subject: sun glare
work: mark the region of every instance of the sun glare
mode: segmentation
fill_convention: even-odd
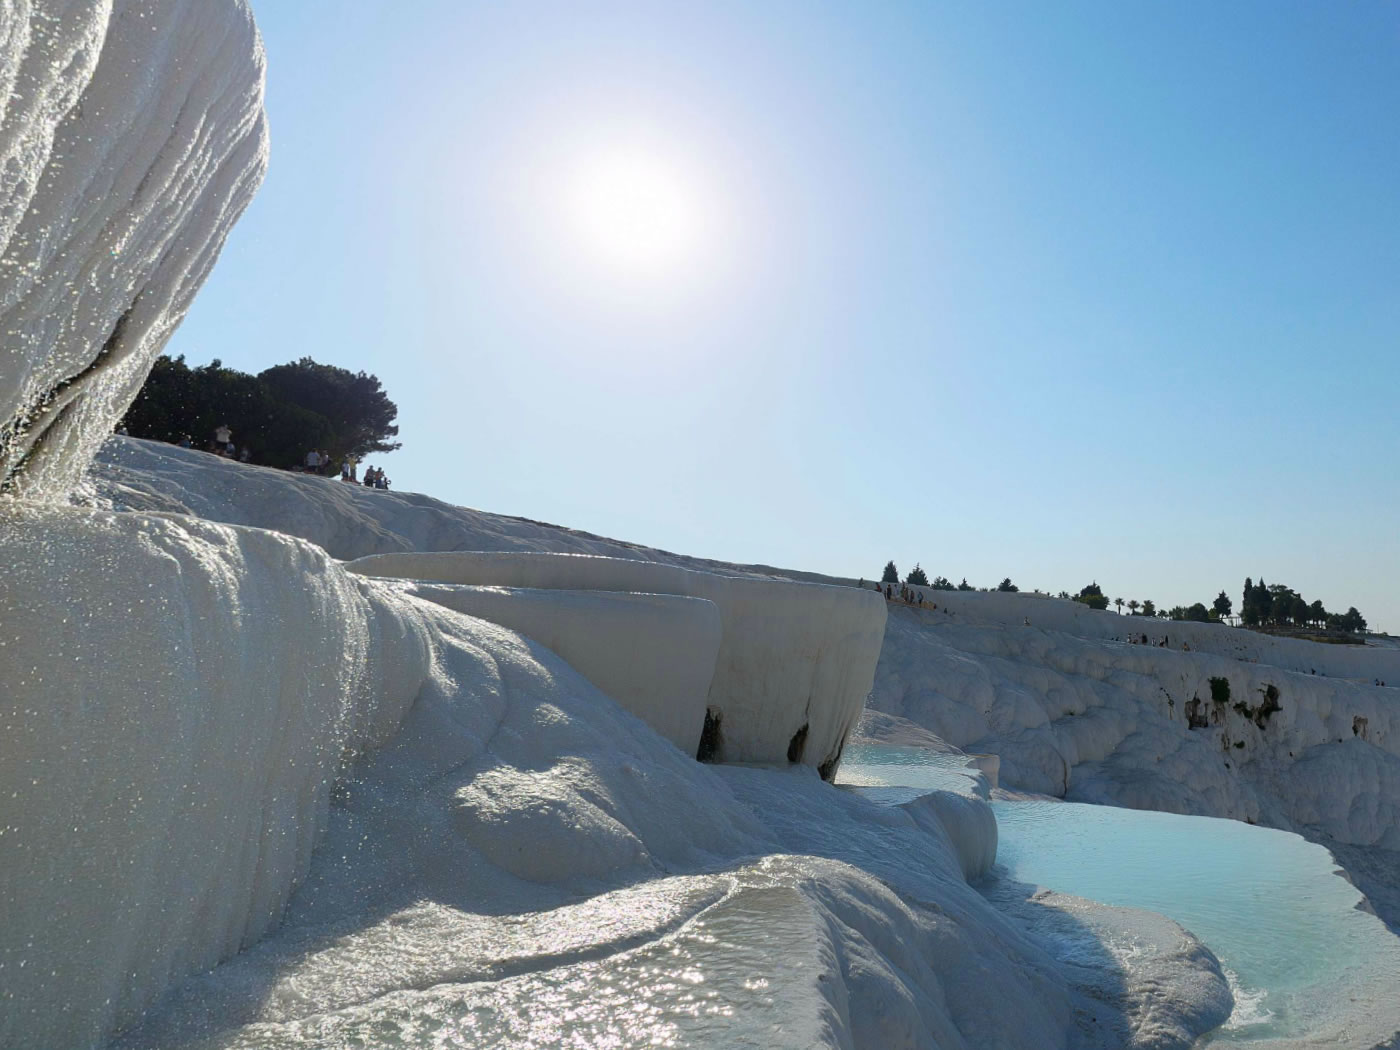
[[[641,151],[618,151],[593,157],[575,171],[569,195],[570,218],[584,249],[598,261],[629,276],[646,277],[658,276],[693,261],[699,252],[702,231],[701,204],[695,190],[682,173],[658,157]]]

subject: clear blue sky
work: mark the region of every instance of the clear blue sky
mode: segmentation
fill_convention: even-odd
[[[1338,610],[1355,603],[1377,628],[1400,631],[1397,457],[1400,451],[1400,6],[1385,3],[1077,4],[550,4],[348,0],[332,14],[303,0],[252,0],[268,51],[272,168],[169,351],[253,371],[302,356],[376,373],[400,408],[402,451],[379,458],[399,488],[704,556],[871,577],[888,560],[975,583],[1074,590],[1096,578],[1110,595],[1189,605],[1261,574]],[[658,265],[618,269],[569,216],[589,158],[620,156],[660,166],[679,196],[687,248]]]

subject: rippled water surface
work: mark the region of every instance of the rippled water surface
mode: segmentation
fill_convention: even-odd
[[[1291,834],[1225,820],[1066,803],[1010,802],[995,804],[1000,834],[999,861],[1010,877],[1111,904],[1143,908],[1165,914],[1186,926],[1212,949],[1233,978],[1238,1008],[1216,1042],[1237,1042],[1309,1032],[1348,1002],[1363,1010],[1383,1004],[1400,988],[1400,943],[1377,918],[1357,907],[1363,896],[1341,876],[1326,849]]]
[[[1400,1024],[1400,940],[1364,908],[1364,896],[1341,875],[1327,850],[1292,834],[1226,820],[1069,803],[1030,801],[994,803],[999,827],[998,866],[1007,877],[1110,904],[1154,910],[1186,926],[1215,952],[1230,976],[1238,1005],[1228,1024],[1208,1042],[1295,1044],[1313,1033],[1330,1041],[1318,1045],[1369,1046]],[[864,794],[882,776],[894,802],[922,790],[952,786],[954,756],[931,754],[921,763],[910,748],[867,747],[853,770]]]
[[[862,795],[885,804],[899,804],[935,789],[967,793],[976,782],[977,772],[966,755],[940,753],[913,747],[863,744],[848,746],[839,768],[838,780],[841,785],[859,789]]]

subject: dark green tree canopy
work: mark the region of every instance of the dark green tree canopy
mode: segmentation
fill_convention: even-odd
[[[1102,611],[1106,609],[1109,603],[1108,597],[1104,595],[1101,588],[1095,581],[1081,589],[1080,593],[1073,599],[1094,609]]]
[[[1324,627],[1334,630],[1365,631],[1365,619],[1352,607],[1347,614],[1329,613],[1318,599],[1310,602],[1293,589],[1281,584],[1269,585],[1261,578],[1257,584],[1246,577],[1240,611],[1241,621],[1247,626],[1261,626]]]
[[[1358,633],[1366,631],[1367,622],[1354,606],[1349,608],[1345,614],[1329,616],[1328,625],[1345,631]]]
[[[966,578],[963,579],[956,589],[959,591],[971,591],[975,589],[967,583]]]
[[[998,585],[997,590],[1000,592],[1018,592],[1019,588],[1007,577]]]
[[[908,575],[905,580],[906,584],[918,586],[927,586],[929,583],[927,576],[918,563],[916,563],[916,567]]]
[[[891,559],[886,565],[881,576],[881,583],[899,583],[899,574],[896,565]]]
[[[316,363],[309,358],[270,369],[256,376],[225,367],[216,359],[208,365],[190,368],[182,356],[174,358],[159,357],[122,423],[133,436],[177,443],[188,437],[195,448],[208,447],[216,427],[228,425],[235,446],[248,448],[251,461],[280,468],[302,463],[307,452],[314,449],[328,453],[332,459],[397,449],[401,444],[387,441],[399,432],[393,422],[398,410],[383,392],[376,377]]]
[[[1223,589],[1215,599],[1212,605],[1212,609],[1217,619],[1223,620],[1230,615],[1232,608],[1232,601]]]
[[[362,371],[357,373],[335,366],[319,364],[307,356],[295,362],[270,368],[256,376],[277,399],[325,416],[336,432],[330,450],[333,458],[348,455],[363,457],[374,452],[391,452],[401,447],[401,443],[388,440],[398,434],[396,405],[383,392],[379,379]]]

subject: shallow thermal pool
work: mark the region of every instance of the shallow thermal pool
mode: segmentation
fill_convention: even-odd
[[[1213,1044],[1373,1046],[1400,1028],[1400,940],[1363,907],[1364,896],[1341,875],[1327,850],[1290,833],[1219,819],[1049,801],[994,802],[999,828],[998,861],[994,876],[1038,885],[1109,904],[1157,911],[1184,925],[1212,949],[1227,970],[1237,1001],[1229,1022],[1205,1041]],[[855,751],[849,772],[843,764],[841,780],[876,798],[897,803],[928,789],[953,788],[971,772],[958,769],[958,757],[895,747],[867,746]]]
[[[979,772],[968,755],[960,753],[940,753],[921,748],[862,744],[854,744],[845,749],[838,773],[838,783],[858,788],[863,796],[884,804],[900,804],[933,790],[942,790],[966,793],[970,790],[978,790]]]

